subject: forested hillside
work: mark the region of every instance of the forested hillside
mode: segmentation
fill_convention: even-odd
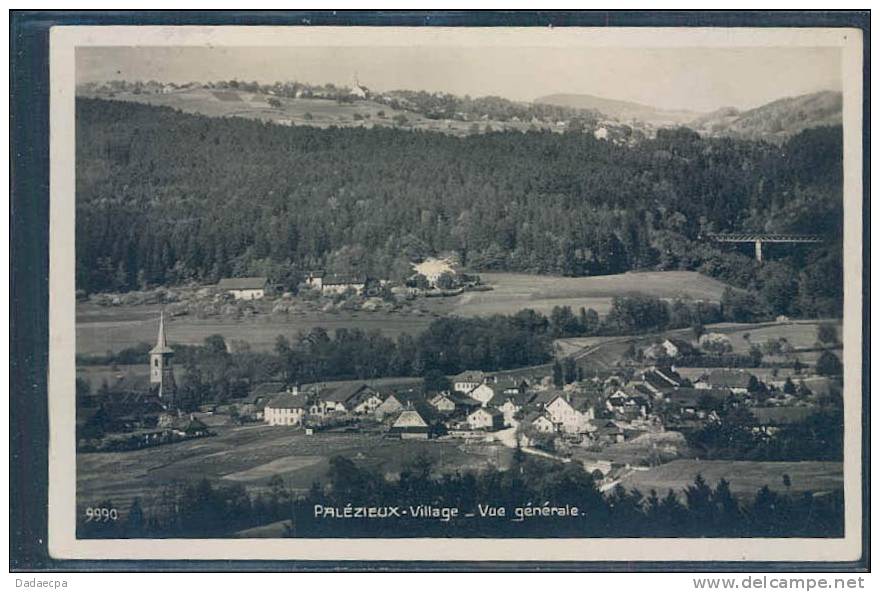
[[[409,260],[443,251],[457,250],[466,266],[476,270],[510,270],[571,275],[607,274],[634,269],[695,269],[760,293],[759,304],[775,314],[835,314],[841,305],[840,232],[842,201],[841,128],[808,129],[781,146],[728,139],[703,139],[688,129],[662,130],[656,138],[628,148],[593,138],[590,134],[492,133],[463,137],[389,129],[325,129],[277,126],[236,118],[209,118],[129,102],[77,99],[77,287],[86,291],[125,290],[148,284],[215,281],[220,276],[266,274],[281,282],[294,283],[296,273],[315,267],[398,278],[409,272]],[[761,267],[747,255],[721,250],[700,238],[707,232],[734,230],[794,231],[824,234],[825,245],[776,253]]]

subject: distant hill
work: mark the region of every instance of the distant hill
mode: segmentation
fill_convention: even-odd
[[[822,91],[815,93],[781,99],[750,110],[740,112],[733,108],[724,108],[697,118],[690,122],[689,126],[705,135],[716,136],[732,136],[749,139],[762,139],[776,141],[781,141],[809,128],[823,126],[840,125],[842,120],[842,93],[831,91]]]
[[[556,94],[537,98],[535,102],[597,111],[606,117],[624,123],[639,123],[651,128],[670,127],[680,125],[690,127],[705,136],[731,136],[746,139],[780,142],[808,128],[841,124],[842,108],[842,94],[834,91],[821,91],[815,93],[780,99],[750,110],[741,111],[733,107],[725,107],[709,113],[700,113],[684,110],[664,110],[641,104],[583,94]]]
[[[615,119],[623,123],[634,120],[660,127],[665,126],[681,125],[691,121],[702,114],[685,110],[666,110],[633,102],[611,99],[585,94],[553,94],[534,99],[534,103],[597,111],[609,118]]]

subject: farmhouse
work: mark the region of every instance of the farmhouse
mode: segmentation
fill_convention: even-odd
[[[322,415],[328,413],[342,413],[365,414],[374,412],[383,402],[381,397],[375,390],[363,383],[355,383],[335,388],[320,394],[318,398],[321,408],[318,414]]]
[[[400,389],[394,390],[384,395],[379,396],[384,399],[381,404],[374,410],[374,415],[378,421],[383,421],[387,418],[395,415],[407,407],[407,406],[424,402],[424,396],[421,389],[415,388],[410,389]]]
[[[297,426],[302,424],[304,417],[309,406],[307,398],[305,394],[295,394],[285,393],[276,396],[266,403],[263,413],[264,417],[264,422],[269,425],[274,425]]]
[[[437,432],[437,422],[433,413],[430,407],[422,402],[414,403],[408,402],[406,407],[398,413],[387,433],[392,436],[397,436],[403,439],[428,439]]]
[[[644,372],[642,376],[642,383],[658,398],[663,396],[673,389],[683,385],[685,380],[669,367],[655,366]]]
[[[254,300],[264,298],[269,292],[269,286],[268,279],[264,277],[245,277],[241,278],[224,278],[219,281],[216,288],[222,292],[232,295],[237,300]]]
[[[457,375],[453,376],[451,380],[454,390],[461,393],[467,394],[480,385],[485,381],[486,377],[484,372],[476,370],[467,370]]]
[[[342,294],[348,291],[353,291],[358,294],[362,294],[365,290],[367,284],[367,280],[364,276],[344,275],[333,274],[324,276],[321,281],[321,290],[323,294]]]
[[[747,372],[740,370],[715,369],[695,384],[696,388],[701,389],[724,388],[730,389],[733,393],[743,395],[757,391],[760,385],[758,379],[753,375]]]
[[[482,407],[477,409],[467,416],[467,420],[469,427],[475,430],[479,429],[493,431],[502,428],[504,423],[503,413],[496,409],[489,407]]]

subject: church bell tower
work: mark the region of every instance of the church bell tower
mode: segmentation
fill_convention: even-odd
[[[164,312],[160,313],[159,327],[156,346],[149,352],[150,364],[150,384],[158,386],[158,396],[162,404],[169,409],[175,408],[176,386],[171,361],[174,352],[167,344],[164,325]]]

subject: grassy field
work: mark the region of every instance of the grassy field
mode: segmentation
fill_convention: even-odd
[[[662,496],[670,489],[679,493],[700,473],[713,488],[722,477],[730,482],[732,492],[737,496],[750,497],[765,485],[778,492],[787,491],[783,483],[783,475],[788,474],[791,479],[790,492],[794,494],[810,491],[817,493],[843,488],[843,473],[842,462],[780,462],[675,460],[669,463],[643,471],[635,471],[622,479],[621,484],[628,489],[636,488],[646,495],[653,488]]]
[[[358,311],[357,312],[315,313],[279,317],[267,314],[236,320],[221,317],[204,319],[189,316],[166,318],[166,330],[169,341],[182,344],[201,344],[206,336],[221,334],[229,341],[238,340],[246,342],[257,350],[270,350],[279,334],[291,337],[300,331],[307,332],[315,327],[323,327],[332,333],[337,328],[360,328],[367,331],[375,329],[392,336],[404,333],[417,334],[423,331],[433,319],[432,315],[419,314]],[[76,345],[78,354],[102,354],[109,350],[117,351],[141,342],[155,343],[159,310],[158,305],[104,307],[98,312],[81,310],[85,307],[81,304],[77,317]]]
[[[555,306],[571,306],[575,311],[581,307],[592,308],[600,314],[605,314],[610,310],[612,297],[643,293],[666,298],[685,296],[698,300],[719,301],[726,284],[694,272],[672,271],[668,272],[646,272],[576,278],[507,273],[481,273],[482,282],[493,287],[491,292],[468,292],[453,305],[453,311],[463,316],[474,316],[498,313],[507,314],[514,313],[524,308],[530,308],[546,314]]]
[[[273,475],[279,475],[291,489],[305,492],[315,480],[324,481],[330,458],[336,455],[347,456],[362,466],[375,468],[390,476],[396,475],[403,467],[421,454],[431,458],[438,473],[460,470],[479,470],[494,466],[507,466],[512,452],[500,445],[467,444],[451,441],[407,441],[387,440],[376,434],[343,434],[323,433],[309,436],[290,427],[259,426],[217,427],[218,436],[130,452],[77,454],[77,503],[79,507],[110,499],[121,512],[126,511],[135,497],[140,497],[146,508],[150,506],[168,483],[205,478],[217,484],[242,484],[252,491],[259,491]]]
[[[241,340],[258,350],[271,349],[278,334],[290,336],[320,326],[330,331],[341,328],[377,329],[392,336],[404,333],[417,334],[424,330],[435,317],[451,314],[474,316],[497,314],[511,314],[528,307],[549,315],[554,306],[569,305],[576,310],[582,307],[592,308],[601,314],[609,312],[612,297],[642,291],[668,298],[684,295],[697,299],[718,301],[724,288],[724,284],[693,272],[648,272],[579,278],[567,278],[521,274],[497,273],[482,274],[484,282],[494,288],[486,292],[468,292],[458,297],[421,299],[414,307],[395,312],[365,311],[308,312],[286,315],[258,314],[238,320],[221,317],[203,319],[187,316],[167,318],[166,328],[169,340],[175,343],[198,344],[211,334],[222,334],[228,341]],[[155,339],[159,305],[101,306],[87,302],[77,304],[77,352],[83,354],[102,354],[109,350],[115,351],[143,342],[152,343]]]

